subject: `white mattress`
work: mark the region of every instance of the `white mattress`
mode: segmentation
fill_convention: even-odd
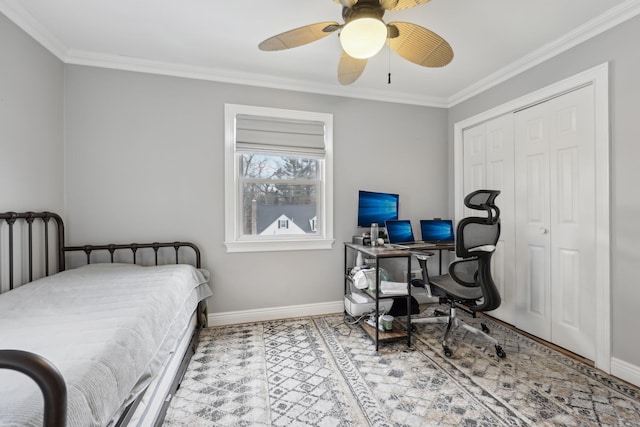
[[[102,426],[111,424],[122,411],[151,381],[173,349],[177,338],[181,337],[199,301],[211,295],[207,284],[208,272],[186,265],[173,265],[148,267],[120,264],[94,264],[63,272],[28,284],[0,296],[0,348],[21,349],[39,354],[51,361],[61,372],[67,384],[68,400],[68,426]],[[0,426],[41,426],[43,402],[39,388],[27,377],[14,371],[0,370]]]
[[[173,396],[169,395],[175,377],[178,373],[183,357],[191,340],[192,334],[197,320],[195,315],[193,315],[189,327],[177,344],[175,351],[173,351],[158,374],[147,388],[127,425],[130,427],[149,427],[156,426],[163,409],[168,403]]]

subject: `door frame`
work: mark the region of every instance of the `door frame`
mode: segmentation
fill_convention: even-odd
[[[609,64],[607,62],[587,70],[454,124],[454,215],[457,220],[463,217],[463,130],[505,114],[512,113],[582,87],[592,85],[594,89],[595,178],[595,204],[596,212],[595,249],[596,264],[595,268],[596,294],[596,348],[595,367],[610,374],[611,368],[611,331],[610,258],[610,182],[609,159],[610,148],[609,129]]]

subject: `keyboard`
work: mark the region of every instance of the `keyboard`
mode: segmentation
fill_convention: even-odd
[[[421,242],[406,242],[408,243],[404,243],[394,244],[395,247],[402,249],[425,249],[430,248],[435,246],[435,244],[433,243]]]

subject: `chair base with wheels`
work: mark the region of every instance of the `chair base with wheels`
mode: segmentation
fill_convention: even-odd
[[[506,354],[497,340],[490,335],[490,330],[484,322],[481,322],[481,329],[477,329],[458,317],[458,310],[466,312],[476,319],[476,312],[471,311],[459,305],[464,303],[464,301],[458,301],[445,297],[440,297],[439,303],[449,305],[448,309],[444,311],[436,309],[433,317],[412,318],[412,327],[414,332],[417,332],[416,324],[445,324],[446,326],[441,342],[444,354],[448,357],[452,357],[453,353],[451,345],[451,336],[457,328],[462,328],[467,331],[481,336],[493,344],[498,357],[505,358]],[[424,288],[430,297],[436,296],[431,293],[426,285],[419,279],[411,281],[413,286]],[[419,263],[422,256],[416,253]]]
[[[458,288],[459,293],[466,293],[468,298],[462,298],[444,294],[439,287],[432,288],[425,284],[423,280],[415,279],[412,282],[412,286],[424,288],[429,297],[439,297],[439,303],[448,305],[448,311],[441,311],[437,309],[434,312],[435,316],[422,318],[412,318],[412,327],[416,332],[416,324],[446,324],[445,330],[442,339],[442,345],[445,356],[450,357],[454,356],[451,347],[451,335],[457,328],[461,328],[472,333],[483,337],[494,345],[497,356],[501,358],[505,358],[506,354],[497,340],[490,335],[490,331],[484,322],[481,323],[481,329],[478,329],[468,324],[458,316],[458,310],[465,311],[475,318],[477,317],[476,312],[469,310],[464,307],[465,303],[471,302],[475,303],[477,297],[481,297],[475,289],[479,288],[462,288],[448,275],[444,275],[435,277],[431,280],[441,284],[448,282],[449,288]],[[414,253],[423,271],[423,277],[425,277],[426,265],[427,261],[431,254],[424,255],[417,251]]]

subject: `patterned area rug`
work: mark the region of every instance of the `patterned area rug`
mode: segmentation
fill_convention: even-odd
[[[418,325],[409,349],[404,341],[380,344],[379,352],[360,326],[348,323],[342,315],[329,316],[210,328],[202,332],[200,344],[191,362],[181,386],[171,402],[164,426],[519,426],[523,425],[550,426],[640,426],[640,390],[548,348],[488,320],[484,320],[507,354],[505,359],[497,358],[493,345],[461,329],[457,330],[453,357],[445,358],[439,341],[443,325]],[[466,319],[472,324],[478,324],[480,319]]]

